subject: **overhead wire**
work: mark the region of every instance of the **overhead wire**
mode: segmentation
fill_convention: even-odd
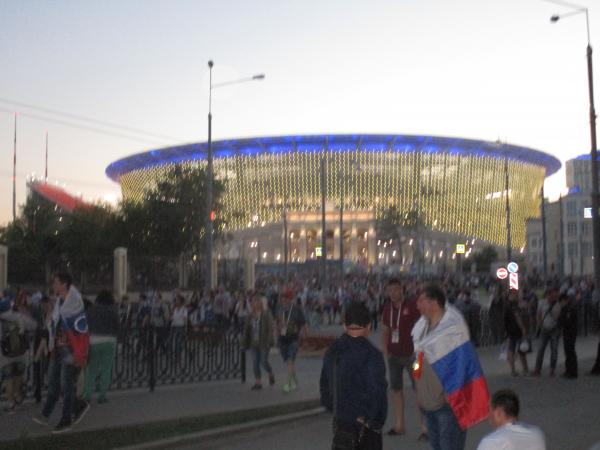
[[[18,115],[36,120],[54,123],[77,129],[85,130],[97,133],[130,140],[140,142],[164,145],[166,143],[172,143],[163,141],[159,142],[155,139],[146,139],[139,137],[132,136],[117,132],[108,130],[104,130],[99,128],[86,125],[76,124],[59,119],[49,117],[30,113],[17,111]],[[0,112],[8,113],[12,115],[16,111],[0,107]]]
[[[6,98],[0,98],[0,103],[5,103],[50,114],[65,117],[79,121],[87,122],[106,127],[117,129],[131,133],[139,134],[152,137],[170,142],[180,142],[183,140],[170,136],[156,133],[125,125],[119,124],[68,112],[30,104]]]

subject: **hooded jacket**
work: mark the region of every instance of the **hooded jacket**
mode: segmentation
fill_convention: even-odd
[[[335,420],[347,424],[354,424],[359,417],[364,417],[365,421],[369,427],[375,430],[381,429],[387,417],[387,392],[386,367],[382,353],[371,344],[366,337],[354,337],[344,334],[336,340],[324,356],[324,361],[320,379],[320,386],[321,404],[329,411],[333,411],[334,390],[333,375],[333,367],[334,361],[337,357],[336,377],[337,397],[337,408]]]

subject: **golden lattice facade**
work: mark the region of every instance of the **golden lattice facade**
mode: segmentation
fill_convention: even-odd
[[[363,148],[357,136],[350,136],[346,148],[340,143],[334,150],[326,141],[320,149],[317,144],[303,151],[285,141],[288,151],[269,152],[269,143],[263,145],[263,151],[250,154],[233,150],[226,153],[215,152],[214,164],[216,177],[226,181],[226,191],[223,201],[226,210],[221,212],[231,230],[281,221],[281,211],[284,204],[291,211],[321,211],[321,163],[325,158],[327,203],[338,208],[342,196],[345,210],[371,210],[379,218],[391,205],[401,212],[416,211],[426,228],[485,241],[502,246],[506,245],[506,195],[509,194],[512,246],[518,248],[526,245],[525,226],[527,219],[540,216],[540,191],[546,175],[557,170],[560,164],[555,158],[533,150],[478,141],[430,139],[425,144],[399,147],[395,143],[375,148]],[[193,166],[206,163],[205,158],[178,158],[172,162],[163,161],[161,165],[149,165],[131,170],[119,167],[118,179],[125,199],[142,199],[144,190],[151,187],[174,164]],[[508,171],[508,192],[504,188]],[[106,171],[114,178],[115,169]]]

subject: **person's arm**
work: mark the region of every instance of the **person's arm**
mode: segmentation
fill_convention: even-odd
[[[376,357],[371,359],[366,366],[366,392],[367,404],[365,410],[365,415],[364,422],[369,428],[379,429],[383,426],[387,415],[387,392],[386,369],[385,363],[383,357],[377,352]]]
[[[331,348],[324,354],[323,365],[321,372],[319,384],[320,390],[320,401],[321,405],[325,407],[327,411],[332,412],[333,410],[333,398],[332,387],[330,384],[331,380],[330,379],[332,370],[331,363],[332,365]]]
[[[381,341],[381,347],[383,355],[386,359],[390,356],[388,351],[387,344],[389,341],[391,332],[390,328],[386,325],[382,324]]]
[[[269,340],[268,342],[269,348],[274,346],[275,345],[275,341],[274,334],[275,330],[274,321],[270,313],[271,312],[266,311],[264,312],[267,323],[268,332]]]
[[[515,311],[514,316],[518,325],[522,332],[524,338],[527,334],[527,331],[525,327],[522,319],[520,315],[516,312]]]

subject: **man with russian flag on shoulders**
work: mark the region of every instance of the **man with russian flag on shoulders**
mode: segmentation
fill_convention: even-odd
[[[49,335],[48,346],[50,356],[48,372],[48,390],[46,402],[40,414],[33,417],[34,421],[42,425],[48,425],[48,420],[60,396],[62,387],[63,404],[62,417],[52,433],[60,433],[70,430],[73,423],[77,423],[89,408],[89,404],[76,398],[76,384],[80,371],[86,365],[89,348],[89,335],[83,300],[80,293],[72,284],[72,277],[67,273],[59,273],[54,276],[53,283],[53,288],[56,298],[48,328]]]
[[[426,419],[430,443],[433,450],[462,450],[465,446],[467,429],[486,419],[488,415],[489,391],[475,349],[470,339],[468,328],[460,312],[446,301],[445,294],[441,287],[435,284],[426,284],[417,302],[417,306],[422,316],[413,328],[412,333],[415,350],[415,361],[413,367],[413,377],[415,381],[418,405],[423,411]]]

